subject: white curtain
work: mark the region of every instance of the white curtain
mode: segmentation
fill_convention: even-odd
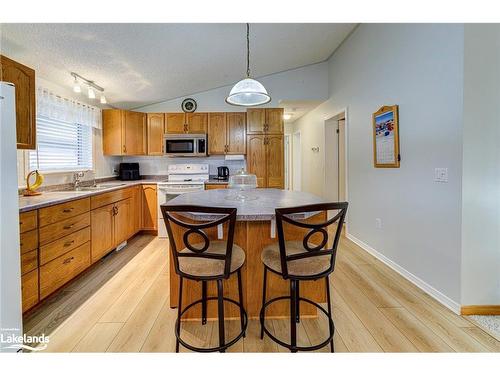
[[[38,85],[36,98],[37,100],[37,116],[43,116],[51,119],[64,121],[70,123],[74,123],[95,128],[101,129],[102,125],[101,115],[101,111],[99,108],[84,104],[72,99],[64,98],[54,93],[50,90]]]

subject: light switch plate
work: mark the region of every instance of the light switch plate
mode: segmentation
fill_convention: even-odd
[[[447,168],[435,168],[435,172],[434,181],[436,182],[447,183],[448,181],[448,172]]]

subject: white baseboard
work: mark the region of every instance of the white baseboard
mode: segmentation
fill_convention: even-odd
[[[424,281],[382,254],[367,244],[347,232],[346,237],[350,240],[382,262],[419,288],[458,315],[460,315],[460,304],[454,301]]]

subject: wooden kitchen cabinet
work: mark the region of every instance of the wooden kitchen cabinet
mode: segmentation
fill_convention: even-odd
[[[98,208],[91,211],[91,262],[94,263],[100,259],[114,248],[115,243],[114,240],[114,204],[110,204]]]
[[[208,125],[208,113],[200,112],[196,112],[192,113],[165,113],[165,133],[170,134],[206,134]]]
[[[133,222],[131,214],[132,203],[132,199],[130,198],[115,203],[114,226],[114,241],[115,245],[118,245],[126,240],[133,235]]]
[[[133,218],[133,233],[131,234],[135,234],[142,229],[142,188],[141,184],[136,186],[132,187],[132,209],[131,207],[132,212],[131,214]]]
[[[284,112],[283,108],[249,108],[247,111],[247,134],[259,134],[263,133],[268,134],[283,134],[284,130],[284,123],[283,116]]]
[[[162,113],[147,113],[147,155],[163,155],[163,139],[165,124],[165,115]]]
[[[208,142],[209,146],[208,151],[210,155],[241,154],[241,155],[246,154],[246,113],[242,112],[230,112],[226,113],[209,113],[208,138]]]
[[[259,188],[275,188],[284,189],[284,154],[283,135],[252,134],[247,136],[247,167],[249,172],[257,176],[257,184]]]
[[[22,309],[23,313],[28,310],[39,302],[39,269],[37,268],[32,271],[22,276],[21,279]]]
[[[12,83],[15,85],[16,120],[17,148],[22,149],[36,149],[36,110],[35,87],[35,71],[30,68],[4,56],[0,55],[0,80]]]
[[[228,184],[224,184],[206,183],[204,187],[205,190],[225,189],[229,188],[228,187]]]
[[[157,211],[157,184],[152,184],[150,185],[143,185],[142,188],[143,195],[142,206],[143,218],[142,229],[147,230],[151,230],[155,231],[158,230],[157,225],[158,214]]]
[[[145,155],[147,152],[146,142],[147,144],[147,132],[146,115],[145,113],[114,109],[106,109],[102,111],[103,121],[103,151],[104,155]]]

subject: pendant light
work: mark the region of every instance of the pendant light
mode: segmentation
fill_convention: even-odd
[[[225,101],[229,104],[239,106],[255,106],[265,104],[271,101],[271,98],[262,84],[256,80],[250,78],[250,49],[249,45],[250,41],[249,34],[249,23],[246,24],[247,31],[246,35],[247,39],[247,72],[246,70],[247,77],[241,81],[237,82],[231,90]]]

